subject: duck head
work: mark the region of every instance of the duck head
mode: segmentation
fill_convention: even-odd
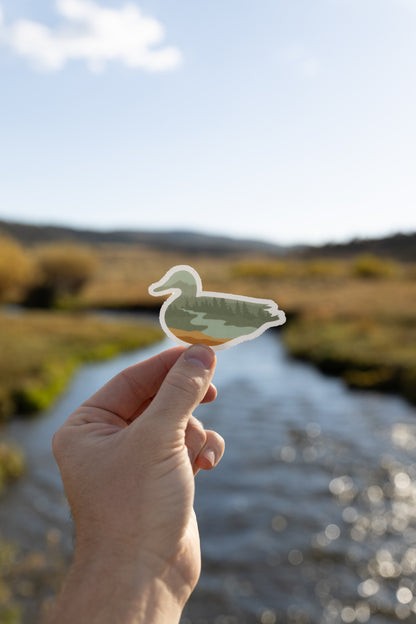
[[[200,278],[197,272],[192,267],[185,265],[180,265],[173,267],[166,273],[162,279],[157,282],[150,285],[149,289],[149,293],[153,295],[163,295],[180,291],[188,296],[196,296],[202,289]]]

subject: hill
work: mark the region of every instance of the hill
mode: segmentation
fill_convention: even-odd
[[[346,259],[365,253],[406,262],[416,262],[416,233],[405,234],[399,233],[387,237],[375,239],[357,239],[344,243],[330,243],[320,246],[285,246],[258,240],[235,238],[182,230],[162,231],[117,230],[111,231],[85,230],[53,225],[34,225],[0,220],[0,231],[4,231],[26,246],[51,242],[73,242],[93,245],[106,243],[136,245],[142,245],[153,249],[185,253],[223,256],[235,253],[242,254],[246,253],[276,256],[289,255],[304,258],[338,258]]]
[[[416,262],[416,233],[406,234],[398,233],[388,237],[376,239],[356,239],[344,244],[336,244],[332,243],[316,247],[308,247],[303,249],[301,255],[306,258],[331,258],[348,259],[355,256],[363,254],[370,254],[405,262]]]
[[[183,253],[224,255],[232,253],[257,253],[275,255],[281,255],[286,252],[286,248],[279,245],[256,240],[240,239],[223,236],[219,236],[189,231],[122,231],[109,231],[83,230],[51,225],[45,226],[4,221],[0,221],[0,231],[4,231],[24,245],[28,246],[43,243],[67,241],[88,244],[116,243],[121,244],[138,244],[167,251],[178,251]]]

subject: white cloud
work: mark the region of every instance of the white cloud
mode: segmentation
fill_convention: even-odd
[[[162,43],[164,36],[164,29],[161,23],[152,17],[144,16],[135,4],[129,3],[117,9],[104,8],[92,0],[57,0],[56,9],[65,20],[62,25],[52,28],[37,22],[21,19],[9,25],[2,24],[2,14],[0,6],[0,40],[18,55],[28,58],[37,68],[49,70],[60,70],[69,60],[84,60],[91,71],[96,72],[103,71],[109,61],[118,61],[131,68],[143,69],[149,71],[160,71],[173,69],[181,63],[182,57],[178,48],[172,46],[155,48]]]

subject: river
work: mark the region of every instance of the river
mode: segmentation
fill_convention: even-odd
[[[226,440],[226,453],[219,467],[211,473],[198,473],[195,505],[199,521],[203,555],[202,577],[183,614],[182,624],[332,624],[346,622],[370,622],[374,624],[416,620],[416,409],[397,397],[348,389],[340,379],[325,377],[310,365],[292,360],[286,353],[276,331],[268,331],[257,339],[218,353],[218,364],[214,380],[220,393],[214,403],[198,407],[197,415],[207,427],[217,429]],[[51,409],[32,421],[15,420],[6,427],[6,438],[15,440],[26,449],[29,469],[26,477],[11,487],[0,501],[0,527],[4,537],[20,540],[24,549],[38,548],[48,540],[59,539],[61,549],[68,557],[72,547],[72,529],[60,479],[50,448],[52,435],[71,411],[120,369],[172,345],[167,341],[144,350],[125,354],[110,361],[84,366],[76,375],[66,393]],[[34,624],[33,608],[28,610],[24,624]]]

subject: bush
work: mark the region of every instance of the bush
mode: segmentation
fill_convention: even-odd
[[[23,474],[25,467],[25,463],[23,453],[19,448],[0,441],[0,492],[2,491],[6,483],[10,481],[18,478]]]
[[[4,299],[11,291],[19,289],[28,285],[33,277],[33,265],[28,255],[18,243],[10,237],[0,233],[0,301]]]
[[[322,259],[316,258],[318,259],[304,260],[300,265],[300,274],[305,277],[320,278],[325,278],[330,277],[339,278],[345,276],[345,266],[343,262],[335,259]]]
[[[392,277],[398,273],[398,267],[396,263],[390,260],[383,260],[382,258],[369,254],[365,254],[357,257],[354,261],[352,267],[352,272],[354,276],[362,278],[379,278]]]
[[[82,288],[91,276],[96,266],[96,257],[91,250],[82,246],[68,243],[66,244],[50,244],[39,249],[36,254],[37,274],[36,283],[29,292],[25,303],[30,306],[37,307],[53,307],[60,297],[76,295]]]
[[[245,278],[268,279],[277,279],[287,275],[288,273],[288,267],[286,263],[282,261],[270,260],[254,260],[252,261],[242,261],[234,264],[231,268],[231,273],[232,277]]]

